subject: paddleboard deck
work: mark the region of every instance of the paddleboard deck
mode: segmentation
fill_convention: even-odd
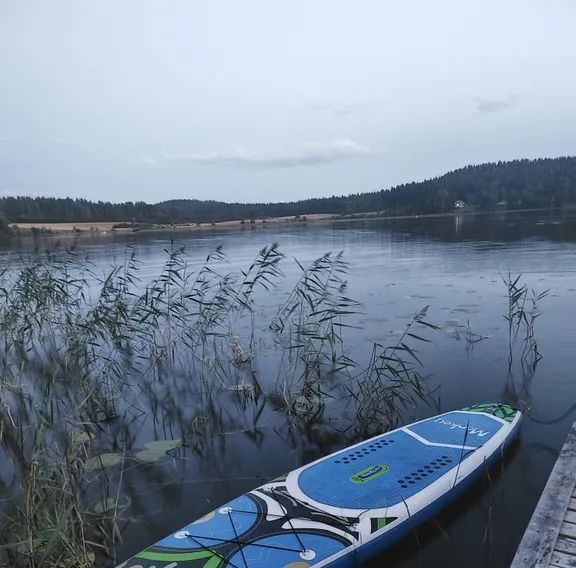
[[[167,537],[123,563],[117,568],[274,568],[343,567],[354,566],[387,547],[438,512],[461,493],[493,463],[500,458],[505,447],[513,440],[519,429],[522,413],[505,404],[487,403],[449,412],[408,425],[339,451],[295,470],[229,502]]]

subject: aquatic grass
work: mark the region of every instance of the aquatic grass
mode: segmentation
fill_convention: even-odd
[[[549,289],[542,291],[530,290],[526,284],[521,281],[521,274],[514,277],[509,273],[503,280],[507,290],[508,302],[508,309],[504,317],[508,324],[508,364],[510,369],[513,362],[514,348],[521,332],[522,332],[521,360],[522,366],[527,366],[535,369],[542,357],[535,334],[535,323],[541,314],[540,303],[549,293]]]
[[[34,439],[29,457],[21,455],[15,463],[16,469],[13,480],[17,483],[19,498],[16,505],[8,510],[2,524],[2,536],[0,540],[0,560],[4,559],[10,566],[40,566],[55,567],[92,566],[95,560],[94,543],[89,540],[89,531],[86,527],[88,512],[82,501],[81,495],[83,464],[80,450],[74,451],[50,444],[50,437],[42,428],[34,432]]]
[[[358,401],[357,418],[357,426],[361,428],[364,438],[392,428],[401,419],[403,410],[420,401],[426,402],[428,392],[425,386],[425,379],[418,369],[423,366],[416,349],[408,342],[426,343],[430,341],[424,334],[427,330],[437,332],[440,328],[427,320],[428,307],[424,307],[414,315],[396,341],[390,345],[375,343],[368,366],[355,377],[358,387],[357,392],[350,387],[349,392]]]
[[[346,276],[349,267],[341,252],[335,255],[328,253],[314,260],[307,268],[296,261],[302,274],[283,305],[278,309],[270,325],[270,329],[274,332],[277,344],[286,350],[286,380],[297,384],[300,395],[318,397],[320,393],[319,385],[325,375],[341,373],[356,367],[357,363],[346,355],[343,334],[343,329],[353,327],[349,320],[360,312],[360,304],[348,296]]]

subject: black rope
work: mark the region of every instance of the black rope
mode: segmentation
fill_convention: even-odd
[[[195,537],[187,532],[187,537],[190,538],[202,547],[203,549],[208,551],[218,557],[225,562],[229,563],[233,568],[241,568],[231,562],[226,560],[226,558],[217,552],[206,546],[200,541]],[[217,540],[219,539],[214,539],[210,538],[210,540]]]
[[[526,414],[527,419],[532,421],[538,424],[545,425],[549,425],[557,423],[565,419],[571,413],[576,409],[576,404],[574,404],[565,412],[561,415],[556,418],[547,420],[541,419],[536,418],[530,414]]]
[[[300,537],[295,529],[292,524],[290,516],[287,515],[286,517],[294,535],[298,541],[301,547],[303,553],[307,550],[302,541]],[[272,486],[271,488],[271,492],[275,495],[276,495],[275,490]],[[276,497],[276,502],[280,504],[280,506],[282,506],[278,501]]]
[[[242,546],[253,546],[268,549],[300,553],[307,550],[297,531],[290,520],[300,518],[286,514],[281,515],[267,512],[265,516],[272,516],[278,518],[286,517],[291,529],[301,548],[300,550],[293,548],[268,544],[263,544],[255,542],[241,541],[237,532],[231,513],[234,512],[261,516],[262,512],[237,509],[228,510],[228,515],[235,535],[235,539],[223,539],[210,536],[192,535],[187,531],[187,536],[205,550],[209,551],[235,568],[240,568],[217,552],[203,544],[199,539],[201,538],[213,541],[217,543],[234,544],[238,545],[246,568],[248,567]],[[321,514],[329,518],[334,521],[336,525],[340,525],[344,527],[349,527],[360,520],[357,518],[353,519],[354,522],[350,522],[347,518],[333,515],[297,499],[292,496],[284,495],[288,500],[292,500],[304,507]],[[278,500],[275,488],[270,488],[276,502],[281,507],[285,509],[284,505]]]
[[[198,535],[197,534],[195,538],[193,535],[189,535],[194,541],[197,538],[202,538],[215,541],[218,543],[234,544],[238,544],[246,546],[252,546],[269,549],[286,551],[299,553],[301,550],[292,548],[273,545],[257,543],[257,542],[242,541],[238,539],[224,539],[213,537],[206,537]],[[199,544],[203,546],[200,542]]]
[[[234,524],[233,519],[231,514],[231,510],[228,511],[228,516],[230,520],[235,536],[236,540],[236,542],[239,546],[240,551],[245,565],[245,568],[249,568],[244,554],[244,551]]]
[[[354,518],[352,522],[345,518],[336,516],[314,507],[302,501],[300,501],[291,496],[286,498],[295,500],[298,503],[314,512],[320,513],[334,521],[336,526],[340,525],[344,527],[350,527],[361,520],[358,517]],[[278,518],[287,517],[285,518],[295,519],[302,518],[297,516],[291,516],[286,513],[281,515],[268,512],[267,511],[266,516],[272,516]],[[262,513],[255,511],[251,511],[239,509],[234,509],[234,512],[256,515],[260,515]],[[367,509],[362,511],[361,515],[366,513],[372,509]],[[278,504],[283,507],[281,503]]]

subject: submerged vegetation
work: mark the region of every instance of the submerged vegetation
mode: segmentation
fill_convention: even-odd
[[[350,417],[340,443],[353,442],[396,426],[404,410],[430,398],[416,346],[439,328],[427,321],[427,307],[416,313],[394,341],[378,341],[358,357],[352,357],[347,347],[349,335],[356,333],[363,307],[349,296],[346,277],[349,268],[342,254],[325,254],[307,266],[298,264],[300,275],[287,294],[278,300],[278,282],[285,278],[282,267],[287,261],[277,245],[263,247],[249,267],[234,274],[227,272],[224,251],[217,247],[200,264],[193,262],[184,249],[173,246],[166,250],[166,264],[152,281],[144,281],[142,266],[133,249],[127,248],[123,260],[102,276],[87,257],[74,250],[56,250],[19,259],[0,273],[0,564],[13,566],[86,567],[112,564],[125,523],[133,516],[132,504],[144,496],[157,471],[175,459],[213,459],[226,437],[239,433],[258,443],[264,425],[288,424],[289,446],[298,445],[298,432],[319,427],[327,404],[337,404],[336,414]],[[536,366],[540,356],[534,333],[538,295],[531,299],[518,280],[508,279],[510,339],[525,334],[522,358]]]

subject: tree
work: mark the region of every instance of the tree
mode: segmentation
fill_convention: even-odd
[[[2,211],[0,211],[0,235],[9,235],[13,232],[9,225],[8,221],[6,217]]]

